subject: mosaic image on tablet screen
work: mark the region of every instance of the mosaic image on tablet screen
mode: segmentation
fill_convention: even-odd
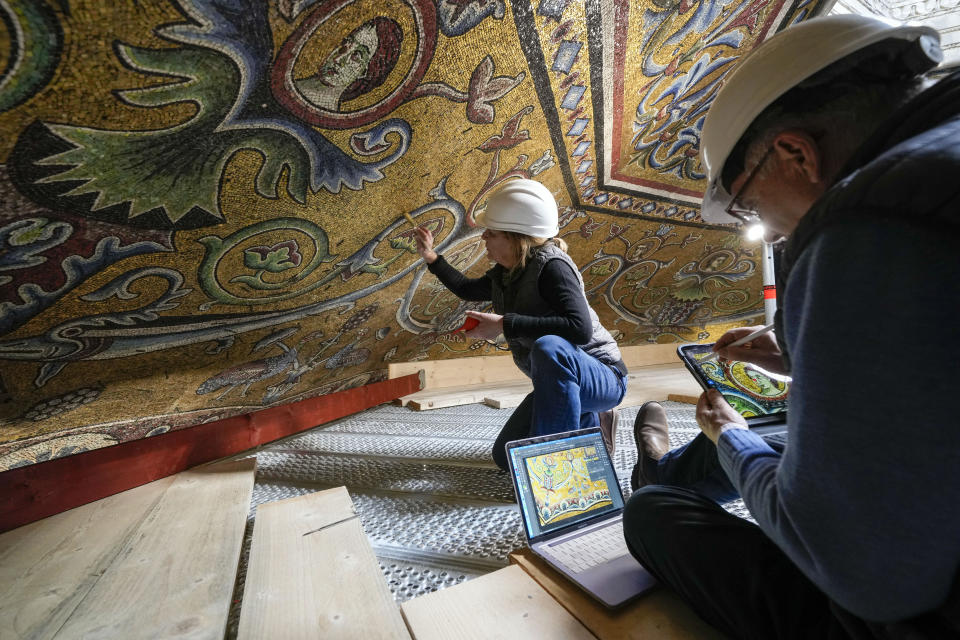
[[[689,348],[686,352],[694,358],[694,364],[713,385],[717,388],[732,407],[745,417],[753,417],[779,413],[786,411],[789,382],[755,365],[740,361],[722,361],[718,359],[701,362],[712,353],[711,344]]]

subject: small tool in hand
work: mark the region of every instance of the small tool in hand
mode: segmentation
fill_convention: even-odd
[[[406,212],[403,212],[403,215],[410,223],[415,229],[418,225],[417,224],[410,214]]]
[[[481,323],[478,319],[471,317],[467,317],[462,325],[453,331],[454,334],[461,331],[469,331],[477,327]]]

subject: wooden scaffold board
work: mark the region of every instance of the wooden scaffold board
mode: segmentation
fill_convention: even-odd
[[[238,633],[240,640],[281,638],[288,640],[323,638],[350,638],[360,640],[409,638],[398,608],[394,601],[345,488],[337,488],[261,505],[256,516]]]
[[[254,459],[204,465],[26,525],[0,535],[0,638],[206,638],[218,640],[224,636],[254,478]]]

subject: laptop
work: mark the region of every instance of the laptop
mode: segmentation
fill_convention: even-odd
[[[752,364],[739,361],[722,361],[709,357],[713,355],[712,344],[688,344],[679,346],[676,351],[686,367],[704,389],[715,388],[722,394],[729,404],[743,416],[749,428],[761,435],[781,435],[785,441],[787,429],[787,413],[790,378],[774,374]]]
[[[529,545],[532,551],[596,599],[611,608],[619,606],[655,586],[656,581],[629,553],[624,540],[622,522],[623,498],[614,468],[603,442],[599,427],[509,442],[506,447],[508,462]]]

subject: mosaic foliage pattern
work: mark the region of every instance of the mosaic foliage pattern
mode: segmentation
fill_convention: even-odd
[[[702,181],[696,158],[698,128],[717,84],[736,58],[776,29],[815,12],[817,0],[787,4],[780,0],[614,3],[591,0],[156,0],[114,4],[85,0],[0,0],[0,450],[0,471],[384,379],[388,362],[494,353],[496,347],[452,333],[468,307],[440,286],[419,261],[405,213],[434,230],[439,250],[454,264],[476,276],[489,267],[474,219],[490,191],[514,176],[537,178],[554,191],[562,208],[561,231],[584,275],[592,305],[624,344],[705,339],[729,326],[755,320],[761,313],[759,249],[728,230],[701,224],[694,204]]]

